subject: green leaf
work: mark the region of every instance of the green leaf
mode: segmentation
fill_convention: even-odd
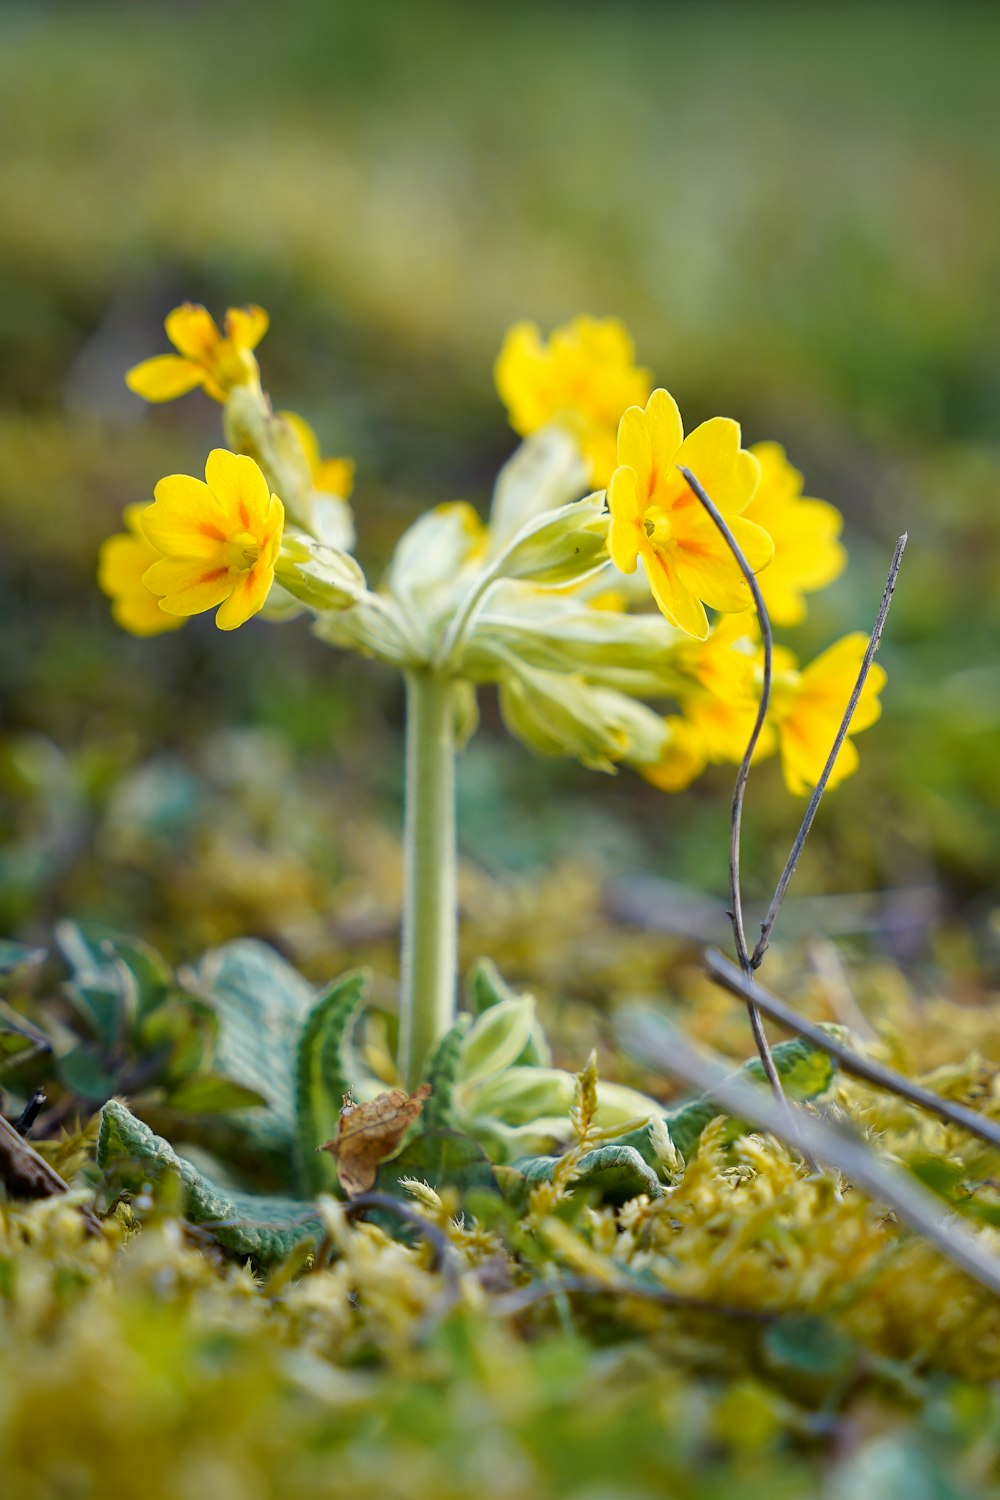
[[[471,1137],[448,1130],[424,1131],[413,1137],[399,1154],[379,1167],[376,1190],[407,1197],[399,1185],[404,1178],[419,1179],[435,1189],[450,1186],[464,1192],[472,1189],[497,1191],[496,1178],[492,1167],[484,1152]]]
[[[458,1016],[455,1022],[437,1045],[426,1066],[423,1080],[431,1084],[431,1093],[424,1106],[420,1121],[425,1130],[449,1130],[455,1127],[453,1094],[462,1059],[462,1045],[472,1019],[466,1012]]]
[[[61,1056],[56,1063],[56,1071],[61,1081],[71,1090],[89,1103],[103,1103],[110,1098],[118,1086],[118,1076],[116,1070],[109,1065],[100,1049],[92,1045],[84,1044]]]
[[[260,1094],[268,1108],[247,1113],[241,1124],[247,1138],[265,1150],[293,1153],[296,1127],[296,1050],[304,1019],[314,1000],[313,989],[274,949],[256,940],[237,940],[207,954],[198,969],[199,993],[212,1003],[219,1017],[219,1034],[214,1070]]]
[[[46,950],[26,945],[7,939],[0,939],[0,976],[6,976],[26,968],[36,967],[46,958]]]
[[[836,1070],[835,1062],[820,1048],[805,1039],[795,1039],[776,1045],[772,1051],[777,1070],[790,1097],[804,1099],[816,1098],[829,1087]],[[689,1102],[665,1114],[664,1118],[674,1145],[687,1160],[694,1154],[704,1129],[724,1111],[713,1099],[699,1096]],[[636,1149],[647,1163],[655,1167],[658,1159],[650,1138],[648,1126],[643,1126],[618,1138],[618,1144],[626,1144]],[[763,1067],[757,1057],[740,1067],[739,1075],[764,1081]],[[726,1139],[731,1142],[746,1131],[745,1123],[733,1120],[727,1128]]]
[[[112,1048],[120,1044],[134,1020],[154,1010],[165,998],[172,983],[171,971],[157,952],[142,942],[117,933],[101,924],[62,922],[55,929],[57,944],[72,973],[65,991],[103,1047]]]
[[[619,1204],[641,1194],[656,1198],[662,1196],[662,1187],[655,1171],[634,1147],[616,1142],[596,1148],[581,1157],[572,1184],[574,1188],[583,1187],[595,1190],[603,1201]],[[559,1157],[542,1156],[522,1158],[506,1169],[499,1169],[498,1176],[505,1196],[512,1201],[521,1201],[530,1187],[542,1182],[551,1181]],[[519,1184],[513,1173],[522,1179]]]
[[[179,1084],[169,1095],[169,1104],[172,1109],[191,1114],[213,1114],[267,1105],[260,1093],[212,1071],[192,1075]]]
[[[841,1382],[849,1377],[857,1363],[859,1351],[853,1341],[822,1317],[809,1314],[794,1314],[778,1319],[764,1334],[762,1346],[765,1361],[772,1370],[788,1375],[801,1387],[803,1381],[813,1388]]]
[[[0,1000],[0,1071],[18,1068],[30,1060],[52,1051],[49,1038],[8,1005]]]
[[[302,1239],[320,1239],[322,1225],[311,1204],[289,1198],[233,1193],[221,1189],[186,1160],[176,1154],[170,1144],[132,1114],[120,1101],[111,1100],[103,1107],[97,1150],[98,1165],[105,1171],[128,1160],[138,1164],[147,1178],[158,1179],[167,1173],[176,1173],[183,1187],[186,1201],[185,1214],[194,1223],[210,1229],[220,1246],[240,1256],[248,1256],[265,1266],[282,1261]]]
[[[491,1008],[506,1001],[512,1001],[525,998],[524,994],[517,992],[503,980],[494,962],[488,958],[479,958],[468,976],[466,987],[470,1009],[474,1017],[478,1017]],[[514,1061],[523,1066],[550,1066],[552,1059],[551,1052],[543,1030],[536,1017],[525,1045]]]
[[[308,1013],[298,1041],[296,1060],[296,1128],[297,1160],[301,1184],[308,1192],[339,1191],[333,1157],[316,1149],[335,1135],[344,1096],[357,1081],[349,1044],[352,1027],[370,984],[370,972],[363,969],[340,976],[319,996]]]

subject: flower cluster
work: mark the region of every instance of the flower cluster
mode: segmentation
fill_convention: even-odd
[[[420,517],[400,539],[381,587],[371,590],[351,552],[353,463],[322,457],[316,434],[297,414],[272,410],[253,354],[269,323],[262,308],[229,309],[221,331],[204,308],[186,305],[169,314],[165,328],[178,353],[156,356],[128,372],[129,387],[151,401],[167,400],[200,386],[223,405],[227,447],[209,455],[205,481],[175,474],[157,484],[154,504],[126,512],[127,531],[104,544],[99,576],[119,624],[139,635],[169,630],[192,614],[215,608],[218,627],[231,630],[262,610],[279,619],[308,609],[320,638],[411,671],[443,673],[453,685],[459,735],[473,732],[477,685],[495,683],[508,729],[540,753],[572,756],[605,772],[627,763],[664,790],[683,789],[709,764],[741,759],[761,696],[762,656],[752,593],[733,550],[682,474],[687,468],[710,495],[759,585],[773,623],[794,626],[806,616],[806,596],[832,582],[845,566],[840,514],[824,501],[803,497],[803,478],[773,441],[744,448],[738,423],[716,416],[685,434],[677,402],[636,363],[632,339],[618,320],[578,317],[545,340],[535,324],[518,323],[507,334],[495,368],[498,389],[522,442],[497,479],[487,520],[463,501],[440,504]],[[775,649],[772,702],[757,756],[778,753],[789,789],[804,793],[820,776],[860,663],[864,639],[849,635],[803,669],[785,646]],[[876,720],[884,673],[874,670],[850,727],[856,733]],[[850,739],[838,758],[833,780],[843,779],[858,762]]]

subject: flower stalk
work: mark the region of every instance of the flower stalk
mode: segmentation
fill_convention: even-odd
[[[406,766],[404,841],[404,906],[402,939],[399,1068],[408,1089],[417,1087],[427,1055],[454,1019],[457,969],[457,867],[454,768],[455,753],[453,680],[447,672],[422,667],[407,673]]]

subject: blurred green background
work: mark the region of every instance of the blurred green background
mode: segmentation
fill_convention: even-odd
[[[944,949],[960,968],[990,959],[1000,866],[1000,109],[1000,8],[974,5],[885,4],[425,3],[11,3],[0,4],[0,643],[0,919],[4,931],[37,937],[58,914],[96,915],[149,935],[178,957],[234,932],[263,932],[310,970],[383,942],[389,966],[397,907],[401,688],[390,674],[314,643],[304,622],[218,634],[208,616],[158,641],[132,641],[114,627],[93,578],[97,545],[164,472],[197,472],[218,433],[218,409],[201,395],[151,409],[125,391],[124,368],[165,347],[161,319],[178,301],[261,302],[273,315],[261,362],[275,402],[304,411],[329,452],[356,456],[360,558],[375,578],[401,528],[425,505],[458,496],[486,505],[493,474],[514,443],[492,385],[491,364],[508,323],[529,316],[547,328],[579,311],[623,316],[643,360],[680,400],[688,425],[719,412],[740,418],[747,440],[781,439],[816,493],[845,510],[852,567],[789,640],[805,657],[847,629],[869,628],[896,533],[911,537],[883,655],[890,674],[883,724],[861,738],[862,772],[828,801],[801,871],[800,896],[883,891],[873,939],[921,960]],[[490,703],[460,771],[470,944],[492,940],[535,980],[548,937],[524,924],[559,926],[573,902],[592,924],[593,888],[617,881],[614,908],[634,916],[631,879],[645,871],[718,896],[725,891],[729,772],[714,773],[680,799],[657,794],[626,773],[611,782],[564,763],[539,763],[504,737]],[[747,818],[749,895],[767,897],[801,812],[770,764],[753,777]],[[831,902],[845,932],[872,926],[870,902],[856,921]],[[538,879],[549,893],[541,904],[521,899]],[[578,953],[581,933],[568,922],[564,947]]]

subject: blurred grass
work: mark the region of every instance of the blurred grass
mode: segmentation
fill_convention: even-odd
[[[883,725],[862,739],[862,773],[832,799],[802,870],[803,892],[932,882],[963,915],[985,915],[1000,887],[1000,699],[995,647],[1000,620],[1000,278],[1000,114],[995,77],[1000,11],[979,5],[541,4],[471,7],[449,0],[369,6],[289,0],[285,4],[9,3],[0,6],[0,520],[0,682],[7,724],[108,765],[134,766],[165,749],[184,759],[226,724],[263,723],[283,732],[296,765],[331,748],[337,776],[369,789],[374,817],[394,819],[399,694],[391,679],[323,651],[300,626],[256,626],[225,640],[205,620],[159,642],[130,642],[112,627],[92,578],[95,550],[126,504],[168,470],[198,471],[218,414],[200,397],[151,411],[124,391],[123,368],[163,346],[162,314],[179,300],[263,301],[274,317],[262,359],[275,398],[307,412],[330,451],[357,455],[361,554],[371,574],[419,506],[462,493],[480,504],[511,441],[489,374],[504,326],[523,315],[549,325],[579,310],[621,314],[635,331],[641,357],[679,397],[689,424],[721,410],[741,418],[748,438],[780,437],[817,492],[846,510],[853,566],[793,643],[805,653],[872,618],[893,538],[905,525],[912,536],[884,653],[891,677]],[[480,860],[518,867],[567,851],[583,816],[588,851],[614,869],[642,862],[713,890],[723,887],[727,773],[668,803],[626,776],[611,785],[574,768],[538,766],[499,736],[491,712],[463,767],[466,844]],[[772,766],[754,779],[747,865],[762,892],[778,869],[797,814]],[[21,833],[34,805],[4,771],[4,826]]]

